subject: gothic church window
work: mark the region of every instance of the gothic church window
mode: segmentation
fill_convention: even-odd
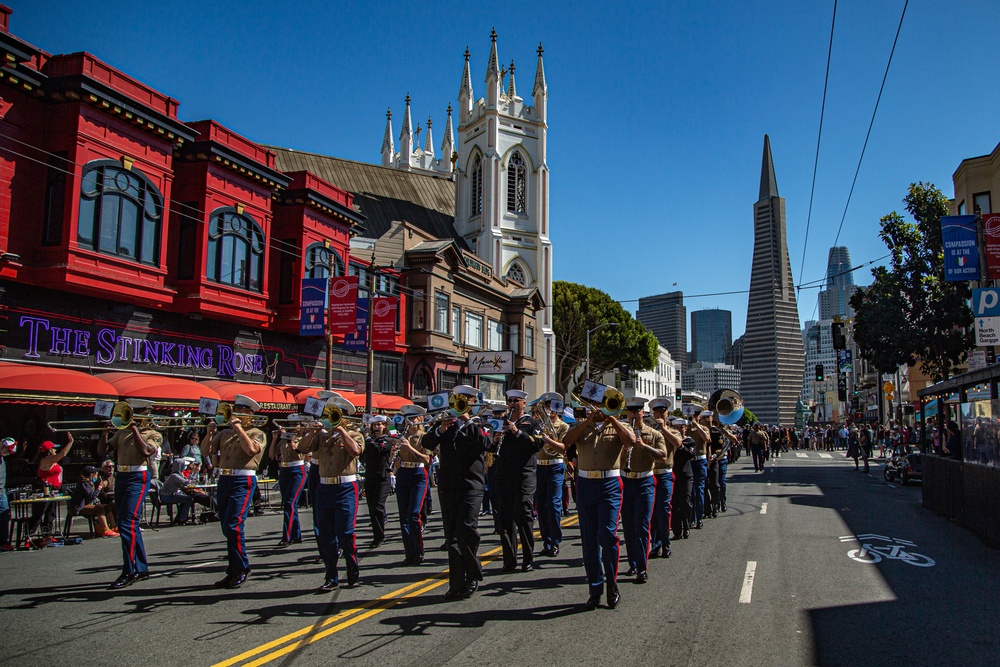
[[[79,245],[104,254],[112,255],[151,265],[159,265],[159,246],[162,218],[162,195],[153,183],[138,169],[125,170],[120,163],[109,160],[98,160],[90,163],[84,167],[81,186],[78,237]]]
[[[471,211],[473,216],[482,214],[483,206],[483,172],[481,159],[477,156],[474,161],[471,173],[471,203],[472,207]]]
[[[524,161],[519,151],[515,151],[511,157],[507,171],[507,211],[522,214],[526,213],[526,171]]]
[[[515,281],[523,285],[527,285],[527,282],[523,268],[519,263],[516,262],[511,264],[507,272],[508,279]]]

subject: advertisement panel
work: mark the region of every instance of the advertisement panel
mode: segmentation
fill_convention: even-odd
[[[307,278],[302,280],[302,291],[300,317],[300,336],[321,336],[325,334],[324,310],[328,280],[324,278]]]
[[[350,334],[356,332],[356,326],[358,295],[358,276],[344,276],[330,279],[329,310],[330,332],[336,334]]]
[[[398,306],[398,297],[376,297],[373,301],[372,324],[372,348],[376,351],[395,351],[396,337],[396,326]]]
[[[941,218],[942,238],[944,250],[945,268],[945,280],[951,282],[978,280],[980,276],[978,260],[978,247],[976,237],[975,216],[967,215],[963,216],[945,216]]]

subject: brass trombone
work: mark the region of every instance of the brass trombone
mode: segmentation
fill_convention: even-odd
[[[592,410],[600,410],[605,416],[618,416],[625,409],[625,398],[623,393],[614,387],[606,386],[602,401],[596,401],[582,396],[584,382],[579,382],[571,393],[570,399],[571,405],[575,408],[583,407]]]
[[[113,404],[110,419],[76,420],[54,421],[48,422],[49,429],[54,432],[76,432],[101,431],[111,426],[119,430],[131,427],[134,423],[141,430],[151,429],[160,430],[175,428],[197,428],[205,425],[205,420],[193,417],[173,417],[162,415],[135,415],[131,406],[127,401],[118,401]],[[179,424],[170,423],[180,420]]]
[[[268,417],[264,415],[249,415],[234,413],[232,404],[227,402],[220,402],[217,409],[217,412],[214,418],[217,425],[224,427],[235,419],[239,419],[244,428],[250,427],[261,428],[267,424]]]

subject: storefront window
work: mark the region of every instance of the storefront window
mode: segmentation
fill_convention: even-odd
[[[83,169],[77,241],[80,245],[104,254],[112,255],[152,265],[158,265],[160,230],[162,215],[162,195],[153,183],[138,169],[125,170],[119,162],[102,160],[89,163]]]
[[[236,213],[233,208],[222,208],[213,212],[210,218],[208,251],[206,275],[211,281],[229,285],[256,292],[262,292],[263,274],[263,258],[265,246],[263,233],[259,225],[248,215]]]

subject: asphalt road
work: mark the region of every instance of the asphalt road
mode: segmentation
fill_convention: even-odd
[[[331,593],[316,593],[323,576],[312,541],[279,551],[280,514],[249,519],[247,533],[254,574],[240,590],[219,592],[211,584],[224,575],[224,544],[218,524],[144,531],[153,578],[117,593],[106,588],[120,569],[120,542],[108,538],[80,545],[0,555],[0,663],[94,665],[499,665],[626,664],[649,665],[1000,665],[1000,555],[957,526],[921,508],[919,488],[884,483],[877,465],[869,475],[856,471],[839,453],[791,452],[769,462],[766,472],[754,473],[747,456],[729,468],[729,511],[674,544],[672,558],[651,561],[649,582],[643,586],[621,579],[622,602],[618,609],[583,610],[587,594],[575,515],[565,518],[565,539],[558,559],[538,558],[534,573],[501,574],[496,535],[485,535],[481,552],[487,562],[484,585],[472,599],[444,603],[446,563],[437,513],[432,516],[426,540],[428,558],[422,566],[401,568],[402,548],[394,522],[387,542],[374,553],[362,551],[361,585]],[[359,519],[359,545],[371,540],[364,508]]]

